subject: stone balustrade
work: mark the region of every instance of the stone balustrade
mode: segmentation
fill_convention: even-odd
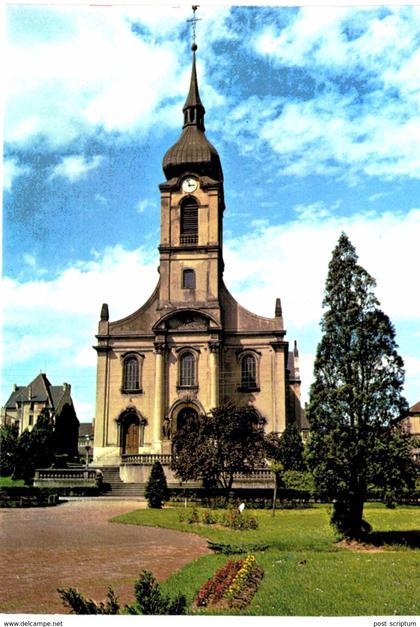
[[[88,487],[99,488],[102,481],[102,474],[100,470],[84,468],[76,469],[72,468],[70,469],[36,469],[34,477],[34,487]]]
[[[126,454],[122,456],[122,464],[132,464],[134,465],[153,464],[157,461],[164,465],[170,465],[172,458],[172,454]]]

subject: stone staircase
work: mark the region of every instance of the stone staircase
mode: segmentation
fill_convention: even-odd
[[[103,496],[116,497],[139,498],[144,498],[145,483],[124,483],[121,479],[119,473],[119,466],[106,466],[104,467],[96,467],[103,473],[103,486],[102,490]]]

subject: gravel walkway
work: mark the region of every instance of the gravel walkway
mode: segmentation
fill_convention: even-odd
[[[98,601],[104,599],[109,585],[113,587],[122,604],[133,602],[133,583],[142,569],[149,569],[160,580],[167,578],[170,574],[197,558],[209,553],[205,539],[192,534],[169,530],[112,523],[108,522],[111,517],[143,507],[143,503],[130,501],[97,501],[70,501],[56,507],[25,509],[3,509],[0,513],[0,537],[1,541],[0,560],[0,611],[4,613],[67,613],[56,591],[57,587],[75,587],[83,594]]]

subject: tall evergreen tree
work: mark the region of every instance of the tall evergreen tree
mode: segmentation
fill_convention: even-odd
[[[343,232],[333,253],[327,278],[323,305],[326,310],[321,323],[323,335],[318,347],[314,367],[314,380],[310,391],[309,416],[311,435],[308,446],[307,461],[313,472],[317,488],[334,499],[332,522],[340,534],[347,537],[359,537],[366,528],[363,522],[363,509],[369,481],[376,481],[386,494],[388,482],[394,493],[396,488],[391,468],[398,468],[398,486],[411,485],[413,477],[413,466],[407,456],[407,447],[397,446],[397,440],[404,437],[397,421],[409,410],[402,389],[404,378],[403,362],[397,351],[394,328],[389,319],[379,308],[379,304],[374,294],[375,280],[357,263],[358,257],[348,238]],[[381,474],[377,472],[378,460],[382,460],[388,470]]]
[[[162,466],[160,462],[156,461],[153,465],[150,476],[145,488],[145,496],[148,501],[149,507],[154,508],[161,508],[163,503],[168,500],[169,494],[166,477]]]
[[[294,422],[289,422],[286,427],[280,438],[280,458],[283,464],[285,471],[291,470],[296,471],[301,471],[305,469],[304,456],[304,448],[302,439],[298,425]]]
[[[272,432],[266,435],[265,442],[267,457],[281,463],[284,470],[302,471],[305,469],[304,454],[304,447],[298,425],[294,422],[289,422],[281,435]]]

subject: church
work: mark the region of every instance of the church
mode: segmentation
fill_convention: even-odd
[[[290,351],[284,326],[281,302],[279,297],[273,305],[274,318],[262,317],[242,307],[229,292],[223,281],[223,217],[225,209],[222,165],[219,154],[205,135],[205,109],[200,98],[196,70],[196,44],[193,43],[190,87],[183,110],[183,124],[180,137],[163,157],[164,182],[159,185],[161,201],[161,223],[159,253],[159,280],[150,298],[137,311],[122,319],[111,322],[107,303],[102,305],[97,337],[97,388],[94,439],[94,458],[97,466],[120,465],[126,469],[121,478],[127,481],[138,473],[130,474],[129,467],[148,465],[157,458],[169,467],[173,434],[188,420],[230,400],[237,405],[252,405],[266,420],[266,432],[282,433],[290,420],[302,427],[303,414],[300,402],[299,358],[296,342]]]

